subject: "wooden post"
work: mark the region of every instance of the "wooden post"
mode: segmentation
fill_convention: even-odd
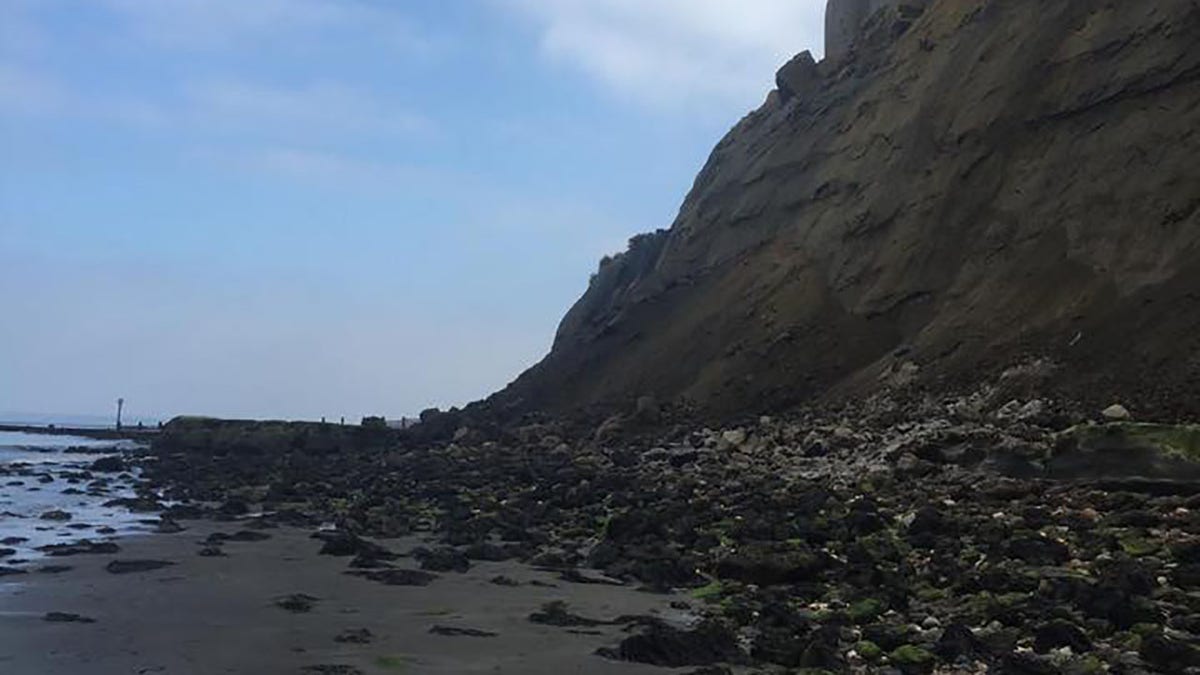
[[[116,429],[119,431],[122,425],[121,419],[124,400],[123,398],[117,398],[117,406]]]

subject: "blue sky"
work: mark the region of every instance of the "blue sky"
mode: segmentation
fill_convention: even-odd
[[[0,277],[5,319],[0,324],[0,412],[102,413],[121,395],[134,413],[306,418],[411,413],[431,405],[463,404],[501,387],[547,352],[558,319],[583,290],[600,256],[620,250],[630,235],[668,225],[710,148],[739,117],[762,102],[778,66],[802,48],[820,52],[821,0],[487,0],[448,2],[345,0],[6,0],[0,4]]]

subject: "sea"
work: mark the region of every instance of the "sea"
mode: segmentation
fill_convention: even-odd
[[[0,431],[0,567],[18,568],[47,557],[46,545],[69,543],[84,539],[96,542],[154,529],[149,520],[154,514],[135,514],[120,506],[104,506],[111,500],[135,496],[136,469],[119,473],[90,472],[88,466],[101,457],[124,454],[138,449],[138,443],[127,440],[99,440],[72,436]],[[0,584],[19,582],[19,575],[0,575]]]

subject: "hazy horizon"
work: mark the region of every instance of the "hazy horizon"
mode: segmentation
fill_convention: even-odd
[[[305,419],[414,414],[427,407],[462,405],[499,389],[547,353],[558,321],[583,290],[601,255],[619,252],[632,234],[668,226],[713,144],[772,89],[775,69],[799,50],[820,51],[824,1],[723,1],[513,0],[407,6],[362,1],[102,0],[93,3],[17,0],[0,5],[0,213],[0,288],[5,289],[7,319],[0,331],[0,411],[103,416],[121,395],[133,414]]]

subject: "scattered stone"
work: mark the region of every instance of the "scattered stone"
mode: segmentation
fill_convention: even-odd
[[[1082,629],[1068,621],[1062,620],[1055,620],[1036,628],[1034,635],[1034,649],[1039,653],[1047,653],[1054,649],[1065,647],[1070,648],[1073,653],[1084,653],[1092,650],[1092,645],[1086,634]]]
[[[738,647],[737,637],[726,628],[710,623],[703,624],[694,630],[680,630],[659,622],[649,624],[642,632],[624,638],[615,649],[603,648],[596,653],[611,659],[643,663],[665,667],[704,666],[720,663],[738,663],[745,660],[745,656]]]
[[[109,456],[100,458],[92,462],[88,467],[90,471],[105,473],[115,473],[127,470],[127,466],[123,458],[119,456]]]
[[[434,549],[420,547],[412,550],[411,555],[419,561],[422,569],[440,572],[452,572],[465,573],[472,565],[465,554],[451,547],[441,547]]]
[[[367,644],[373,641],[374,637],[370,630],[363,628],[345,629],[334,638],[334,642],[357,644]]]
[[[361,563],[368,561],[378,562],[397,559],[398,555],[379,545],[347,532],[337,531],[333,532],[318,532],[312,536],[325,541],[318,554],[343,557],[350,556],[356,556]]]
[[[383,569],[381,570],[371,570],[351,571],[346,573],[354,576],[358,576],[387,585],[396,586],[427,586],[439,577],[435,574],[419,570],[403,569]]]
[[[67,544],[52,544],[39,547],[36,549],[52,557],[61,557],[79,555],[91,555],[114,554],[120,551],[119,546],[113,542],[94,542],[87,539],[83,539]]]
[[[287,611],[294,613],[308,613],[319,599],[319,598],[302,593],[296,593],[276,598],[273,601],[276,606]]]
[[[1127,421],[1133,418],[1131,414],[1122,404],[1114,404],[1102,410],[1101,416],[1106,419],[1112,421]]]
[[[4,566],[0,566],[0,577],[12,575],[25,574],[28,572],[26,570],[19,568]]]
[[[174,520],[164,516],[158,520],[155,526],[155,531],[160,534],[172,534],[184,531],[184,527]]]
[[[72,519],[72,514],[62,510],[51,510],[41,514],[40,518],[44,520],[65,521]]]
[[[441,625],[435,625],[429,629],[430,633],[439,635],[448,636],[488,637],[494,637],[498,635],[497,633],[483,630],[461,627],[453,627]]]
[[[124,574],[152,571],[177,564],[169,561],[142,559],[140,560],[114,560],[109,562],[105,568],[108,572],[115,574]]]
[[[529,621],[539,624],[565,627],[611,625],[611,622],[586,618],[567,611],[567,604],[563,601],[553,601],[543,605],[540,610],[529,615]]]
[[[139,497],[120,498],[109,500],[104,502],[103,506],[108,507],[118,507],[125,508],[136,513],[155,512],[163,510],[163,505],[156,499],[150,497],[138,496]]]
[[[570,568],[559,572],[559,579],[573,583],[596,585],[621,586],[626,585],[621,580],[591,571],[582,570],[575,568]]]
[[[58,612],[50,612],[44,615],[43,620],[49,622],[84,623],[94,623],[95,619],[72,613]]]
[[[261,532],[257,532],[249,530],[240,530],[225,538],[226,541],[239,542],[257,542],[266,540],[271,538],[271,535]]]

